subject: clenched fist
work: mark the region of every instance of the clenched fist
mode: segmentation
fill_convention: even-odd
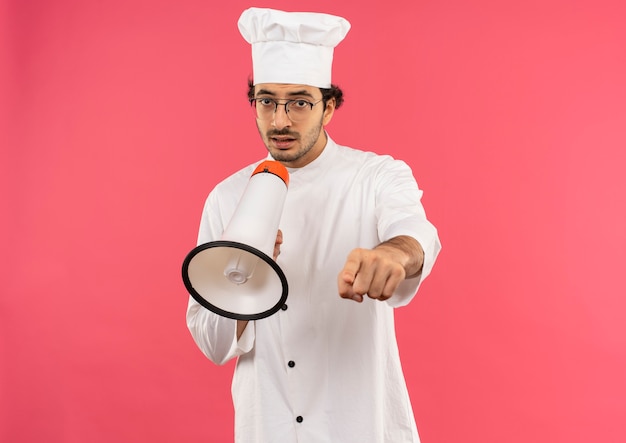
[[[365,249],[359,248],[352,250],[348,256],[345,264],[338,276],[338,287],[339,295],[343,298],[351,299],[360,303],[365,295],[371,298],[383,301],[389,299],[394,293],[399,284],[405,279],[418,275],[423,263],[423,251],[419,243],[411,237],[401,236],[382,243],[373,249]]]

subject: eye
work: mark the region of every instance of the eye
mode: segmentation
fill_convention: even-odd
[[[264,107],[268,107],[273,106],[274,102],[272,99],[266,98],[261,98],[257,99],[257,104],[262,106]]]
[[[311,106],[310,102],[301,99],[299,100],[294,100],[292,103],[293,108],[296,109],[306,109],[306,108]]]

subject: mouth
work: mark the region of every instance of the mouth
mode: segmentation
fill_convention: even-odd
[[[278,149],[287,149],[291,147],[295,142],[297,138],[287,135],[276,135],[268,137]]]

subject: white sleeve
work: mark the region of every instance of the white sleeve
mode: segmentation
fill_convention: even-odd
[[[214,363],[220,365],[224,364],[231,359],[248,352],[253,349],[254,341],[254,321],[249,322],[239,340],[237,340],[237,320],[232,319],[220,316],[208,310],[199,304],[190,296],[187,312],[187,325],[195,342],[202,352]]]
[[[223,317],[203,307],[190,296],[186,316],[187,326],[195,342],[202,352],[213,362],[219,365],[223,364],[233,358],[253,350],[255,335],[254,321],[249,322],[239,340],[237,340],[237,320]],[[215,193],[211,193],[205,204],[201,220],[198,238],[198,245],[219,239],[224,229],[224,221],[220,215],[220,203]]]
[[[421,202],[422,190],[420,190],[409,166],[404,162],[386,157],[376,175],[376,188],[378,232],[379,238],[383,241],[402,235],[410,236],[419,242],[424,251],[424,262],[420,275],[405,280],[400,284],[393,297],[388,300],[389,304],[396,307],[408,304],[416,293],[422,282],[430,273],[441,247],[437,230],[428,220]]]

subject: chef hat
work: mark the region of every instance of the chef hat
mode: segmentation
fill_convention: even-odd
[[[249,8],[242,13],[238,23],[239,30],[246,41],[252,45],[253,76],[255,84],[270,83],[302,84],[324,88],[331,87],[331,72],[334,47],[343,40],[350,28],[350,23],[341,17],[320,13],[290,12],[261,8]]]

